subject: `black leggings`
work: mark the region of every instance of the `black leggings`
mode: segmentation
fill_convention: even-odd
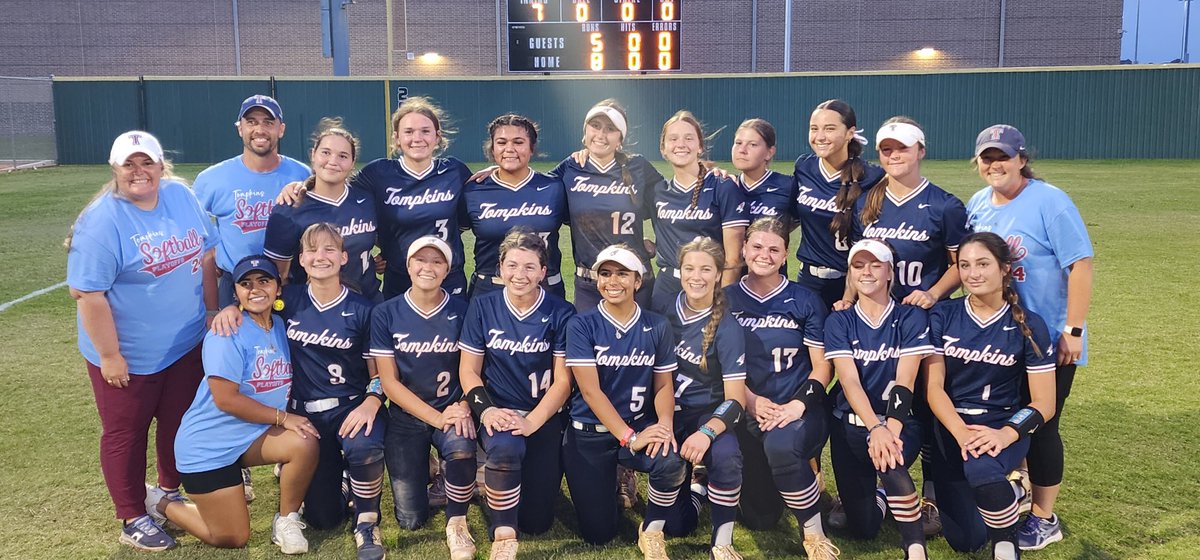
[[[1070,393],[1077,366],[1072,364],[1056,367],[1056,399],[1054,416],[1031,436],[1031,444],[1027,458],[1030,478],[1033,485],[1045,487],[1056,486],[1062,482],[1064,467],[1064,447],[1059,431],[1059,425],[1065,402]]]

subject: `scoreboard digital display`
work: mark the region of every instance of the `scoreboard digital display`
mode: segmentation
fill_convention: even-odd
[[[682,0],[508,0],[508,37],[509,71],[542,73],[565,72],[659,72],[680,70],[680,18]]]

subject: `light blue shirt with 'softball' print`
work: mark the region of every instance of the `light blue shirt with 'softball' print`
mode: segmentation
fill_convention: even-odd
[[[286,156],[280,156],[280,164],[272,171],[261,173],[250,170],[243,162],[242,156],[238,155],[207,168],[197,176],[193,188],[203,208],[216,219],[220,243],[216,256],[216,264],[221,270],[232,271],[236,263],[245,256],[262,253],[268,221],[277,195],[286,184],[305,180],[311,175],[310,169],[302,163]]]
[[[165,179],[160,182],[157,206],[151,210],[142,210],[127,199],[106,192],[84,210],[75,225],[68,256],[67,281],[69,286],[82,292],[104,292],[112,312],[120,351],[131,374],[147,375],[162,371],[200,343],[204,335],[203,271],[201,265],[204,253],[217,244],[210,221],[189,189],[183,184]],[[85,359],[98,366],[101,356],[78,318],[78,347]]]
[[[967,204],[968,223],[974,231],[993,232],[1006,239],[1012,251],[1014,285],[1023,307],[1041,316],[1048,326],[1052,342],[1056,345],[1066,324],[1067,284],[1071,264],[1093,256],[1092,244],[1085,225],[1077,209],[1067,194],[1059,189],[1040,180],[1032,179],[1015,199],[1004,205],[992,204],[992,187],[986,187],[975,194]],[[1088,330],[1085,325],[1073,325],[1084,327],[1082,355],[1076,363],[1081,366],[1087,363]]]
[[[284,323],[280,317],[274,317],[269,331],[258,326],[248,314],[243,313],[243,326],[234,335],[226,337],[210,333],[206,336],[202,352],[205,376],[191,405],[183,417],[175,442],[176,464],[181,473],[198,473],[225,467],[234,463],[270,425],[245,421],[219,409],[214,402],[210,387],[210,379],[220,378],[237,384],[240,393],[272,408],[285,410],[292,380],[292,367]]]

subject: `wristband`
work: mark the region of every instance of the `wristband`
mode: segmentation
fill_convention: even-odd
[[[869,429],[867,437],[867,443],[870,444],[871,439],[871,435],[875,429],[882,428],[880,427],[887,429],[887,423],[882,421]]]
[[[488,409],[494,407],[493,403],[484,386],[480,385],[469,391],[467,395],[468,406],[475,415],[477,419],[481,419],[484,412]]]
[[[793,400],[798,400],[805,405],[806,411],[823,405],[826,397],[826,389],[821,383],[813,379],[809,378],[801,385],[793,396]]]
[[[1041,412],[1028,406],[1017,411],[1004,425],[1014,429],[1018,434],[1019,438],[1024,438],[1032,434],[1046,422]]]
[[[1065,334],[1075,337],[1081,337],[1083,333],[1083,328],[1074,326],[1066,325],[1062,331],[1064,335]]]
[[[738,401],[730,399],[723,402],[716,408],[711,417],[720,420],[725,426],[726,431],[732,430],[742,417],[743,407]],[[711,436],[715,438],[715,433]]]
[[[706,425],[702,425],[697,431],[707,436],[711,441],[715,441],[717,435],[713,429]]]
[[[899,385],[894,385],[890,394],[886,416],[889,418],[893,418],[903,422],[910,414],[913,398],[913,392],[909,389]]]
[[[628,428],[624,436],[619,439],[619,443],[621,447],[625,447],[631,442],[631,438],[636,442],[636,431],[632,428]]]

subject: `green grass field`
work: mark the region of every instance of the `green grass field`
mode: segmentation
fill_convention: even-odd
[[[1067,447],[1066,484],[1057,510],[1065,522],[1066,541],[1024,556],[1029,559],[1124,558],[1200,558],[1200,401],[1191,364],[1200,339],[1199,299],[1185,284],[1200,272],[1200,189],[1195,182],[1196,161],[1048,161],[1035,164],[1037,172],[1072,195],[1088,225],[1096,250],[1096,282],[1091,314],[1091,364],[1080,371],[1064,413],[1063,432]],[[0,447],[0,558],[143,558],[147,556],[117,544],[118,525],[98,468],[99,425],[92,394],[76,344],[75,307],[63,288],[0,312],[0,379],[5,383]],[[66,255],[60,244],[75,216],[108,175],[105,166],[78,166],[0,174],[0,303],[64,280]],[[565,500],[559,507],[560,521],[548,535],[522,540],[522,558],[640,558],[634,543],[639,512],[628,514],[618,541],[604,549],[585,546],[573,537],[574,516]],[[254,471],[259,500],[251,505],[253,537],[247,550],[216,551],[189,537],[162,558],[281,558],[268,534],[277,489],[268,467]],[[401,533],[387,514],[381,528],[390,558],[445,558],[441,514],[422,530]],[[802,558],[804,554],[794,520],[789,519],[772,532],[737,531],[736,546],[749,558]],[[877,540],[856,543],[835,531],[830,533],[845,559],[883,560],[898,557],[898,534],[889,526]],[[982,184],[966,162],[926,162],[926,176],[965,200]],[[308,532],[314,558],[354,558],[354,544],[347,532]],[[707,558],[708,529],[706,517],[694,537],[668,541],[674,558]],[[488,551],[481,508],[472,507],[470,517],[482,559]],[[955,555],[940,538],[929,543],[932,558],[988,558],[988,554]],[[202,167],[182,165],[181,173],[191,179]],[[569,241],[562,241],[569,262]]]

